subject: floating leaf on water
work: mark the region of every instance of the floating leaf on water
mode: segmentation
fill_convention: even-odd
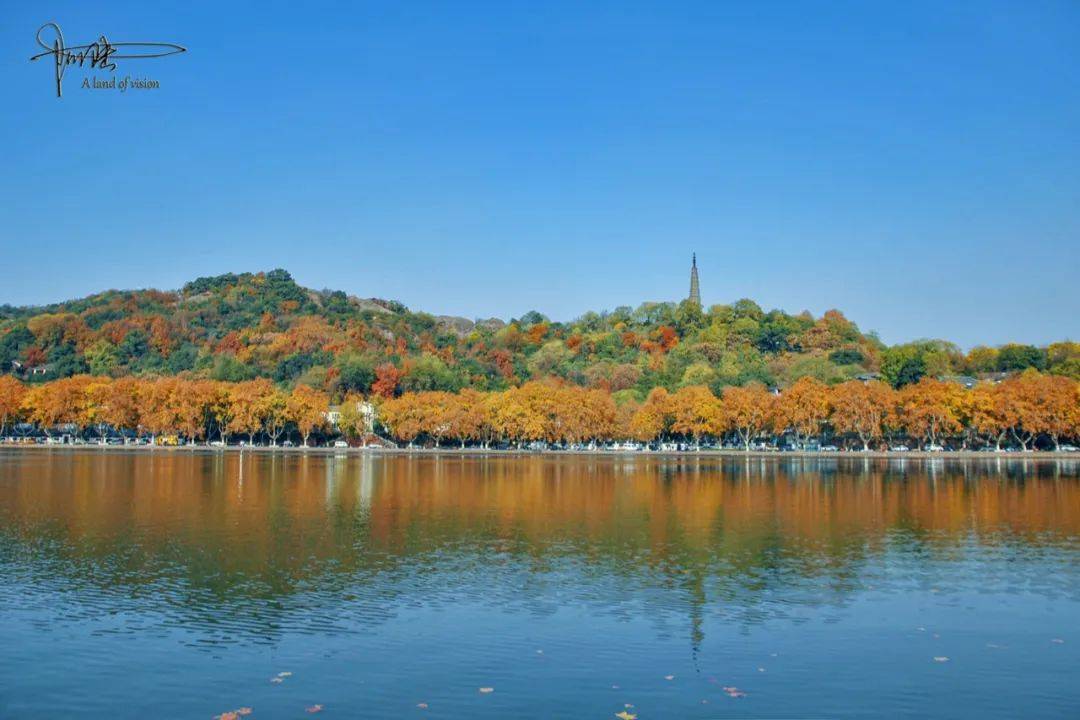
[[[284,678],[292,676],[293,672],[289,671],[278,672],[277,677]]]
[[[624,703],[624,708],[628,709],[632,709],[634,706],[633,704],[629,703]]]
[[[733,698],[746,697],[746,693],[733,686],[725,686],[721,689],[728,695]]]
[[[1050,640],[1052,641],[1051,642],[1055,644],[1064,644],[1064,640],[1060,638],[1054,638]]]
[[[669,681],[673,680],[675,676],[673,675],[667,675],[663,677],[665,678],[664,679]]]
[[[615,716],[621,720],[636,720],[636,715],[628,712],[624,710],[618,713],[615,713]]]
[[[926,628],[921,626],[919,627],[917,627],[916,630],[920,632],[925,632],[926,630]]]
[[[619,685],[613,685],[610,687],[614,690],[616,690],[620,689],[620,687]]]
[[[709,703],[710,702],[706,699],[702,699],[700,703],[704,705]]]
[[[283,682],[283,678],[279,677],[275,677],[270,679],[270,682],[275,684],[279,684]]]
[[[494,688],[490,687],[482,687],[478,689],[481,694],[486,694],[494,692]]]
[[[240,716],[245,716],[249,715],[253,712],[252,708],[248,707],[242,707],[234,711]]]
[[[320,704],[314,704],[314,705],[307,707],[306,710],[307,713],[312,714],[320,712],[323,710],[323,706]]]
[[[428,709],[428,704],[424,702],[419,702],[416,707],[420,709]]]
[[[221,715],[214,716],[214,720],[238,720],[240,715],[235,711],[227,711],[220,714]]]
[[[766,669],[763,667],[759,667],[757,668],[758,672],[762,673],[766,672]]]
[[[950,659],[946,656],[936,656],[932,659],[936,662],[942,663],[950,661],[948,660]]]
[[[544,654],[544,651],[541,649],[537,649],[535,654],[542,655]]]

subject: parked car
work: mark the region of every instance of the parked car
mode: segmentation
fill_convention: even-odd
[[[1062,452],[1076,452],[1080,451],[1079,447],[1069,444],[1063,444],[1059,446],[1058,450]]]
[[[840,451],[838,447],[834,445],[824,445],[819,449],[823,452],[835,452]]]
[[[889,448],[890,452],[907,452],[911,449],[905,445],[896,445]]]
[[[334,442],[334,448],[348,448],[349,446],[348,442],[344,440],[338,440]]]
[[[287,440],[283,441],[282,446],[287,448],[294,447],[294,443],[290,440]]]
[[[942,452],[946,449],[944,447],[938,444],[933,444],[933,443],[926,446],[925,449],[928,452]]]

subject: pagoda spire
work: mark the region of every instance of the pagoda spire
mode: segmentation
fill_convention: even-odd
[[[692,264],[690,280],[690,287],[689,300],[700,306],[701,302],[698,273],[696,262],[696,252],[692,254]]]

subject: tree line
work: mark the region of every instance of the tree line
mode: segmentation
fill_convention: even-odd
[[[172,434],[192,443],[217,439],[226,443],[235,436],[245,437],[252,444],[258,436],[274,444],[288,432],[295,432],[306,446],[312,434],[326,428],[329,395],[305,385],[297,385],[288,393],[265,379],[233,383],[210,380],[173,377],[147,378],[124,377],[118,378],[79,375],[42,384],[26,385],[8,376],[0,377],[0,436],[17,424],[31,424],[50,436],[58,428],[73,426],[79,434],[96,434],[102,438],[114,433],[125,431],[154,438]]]
[[[710,440],[736,442],[746,449],[759,442],[774,442],[782,438],[797,446],[830,440],[853,448],[870,449],[904,438],[925,446],[945,443],[966,448],[1015,442],[1025,450],[1039,446],[1056,448],[1080,435],[1080,385],[1073,379],[1028,370],[999,382],[982,382],[970,389],[959,384],[925,377],[898,390],[883,382],[853,380],[829,386],[813,378],[803,378],[779,393],[757,383],[727,387],[718,395],[705,386],[685,386],[673,392],[655,387],[641,403],[631,394],[578,386],[554,379],[528,382],[502,391],[410,392],[388,398],[373,396],[380,430],[403,443],[482,445],[540,442],[571,444],[628,440],[647,442],[678,440],[699,444]],[[78,433],[103,437],[121,431],[149,436],[175,435],[193,443],[242,438],[253,444],[258,439],[273,444],[292,434],[307,446],[313,435],[359,437],[367,430],[357,393],[346,396],[332,426],[329,394],[302,384],[287,391],[262,378],[234,383],[177,377],[141,378],[80,375],[30,386],[8,376],[0,377],[0,434],[30,425],[49,435],[60,427],[74,427]]]
[[[631,399],[617,402],[618,394],[552,382],[532,382],[500,392],[482,393],[477,391],[408,393],[383,402],[378,410],[383,424],[398,439],[410,443],[425,437],[437,445],[443,442],[473,443],[542,441],[563,444],[630,439],[646,442],[680,438],[698,444],[708,439],[736,442],[748,451],[755,442],[772,442],[785,435],[798,447],[830,438],[867,451],[891,439],[908,438],[926,446],[947,442],[967,448],[988,444],[1000,449],[1010,437],[1026,450],[1041,439],[1058,450],[1064,440],[1080,435],[1080,390],[1073,379],[1028,371],[997,383],[982,383],[969,390],[958,383],[926,378],[897,390],[882,382],[853,380],[829,386],[813,378],[803,378],[779,393],[757,383],[726,387],[718,396],[705,386],[686,386],[674,392],[655,387],[641,404]]]

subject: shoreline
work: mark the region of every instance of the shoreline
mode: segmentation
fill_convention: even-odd
[[[995,460],[1080,461],[1080,453],[1047,451],[1009,452],[947,451],[942,452],[918,451],[897,452],[891,451],[744,451],[735,449],[683,451],[581,450],[554,450],[455,448],[387,448],[374,446],[341,448],[329,447],[299,447],[237,446],[217,447],[205,445],[181,446],[115,445],[84,444],[80,445],[59,445],[0,443],[0,452],[11,450],[26,450],[46,452],[65,452],[161,453],[165,454],[188,453],[212,454],[221,453],[235,454],[364,456],[369,455],[406,456],[584,457],[688,459],[694,458],[797,459],[856,460],[860,459],[913,460]]]

